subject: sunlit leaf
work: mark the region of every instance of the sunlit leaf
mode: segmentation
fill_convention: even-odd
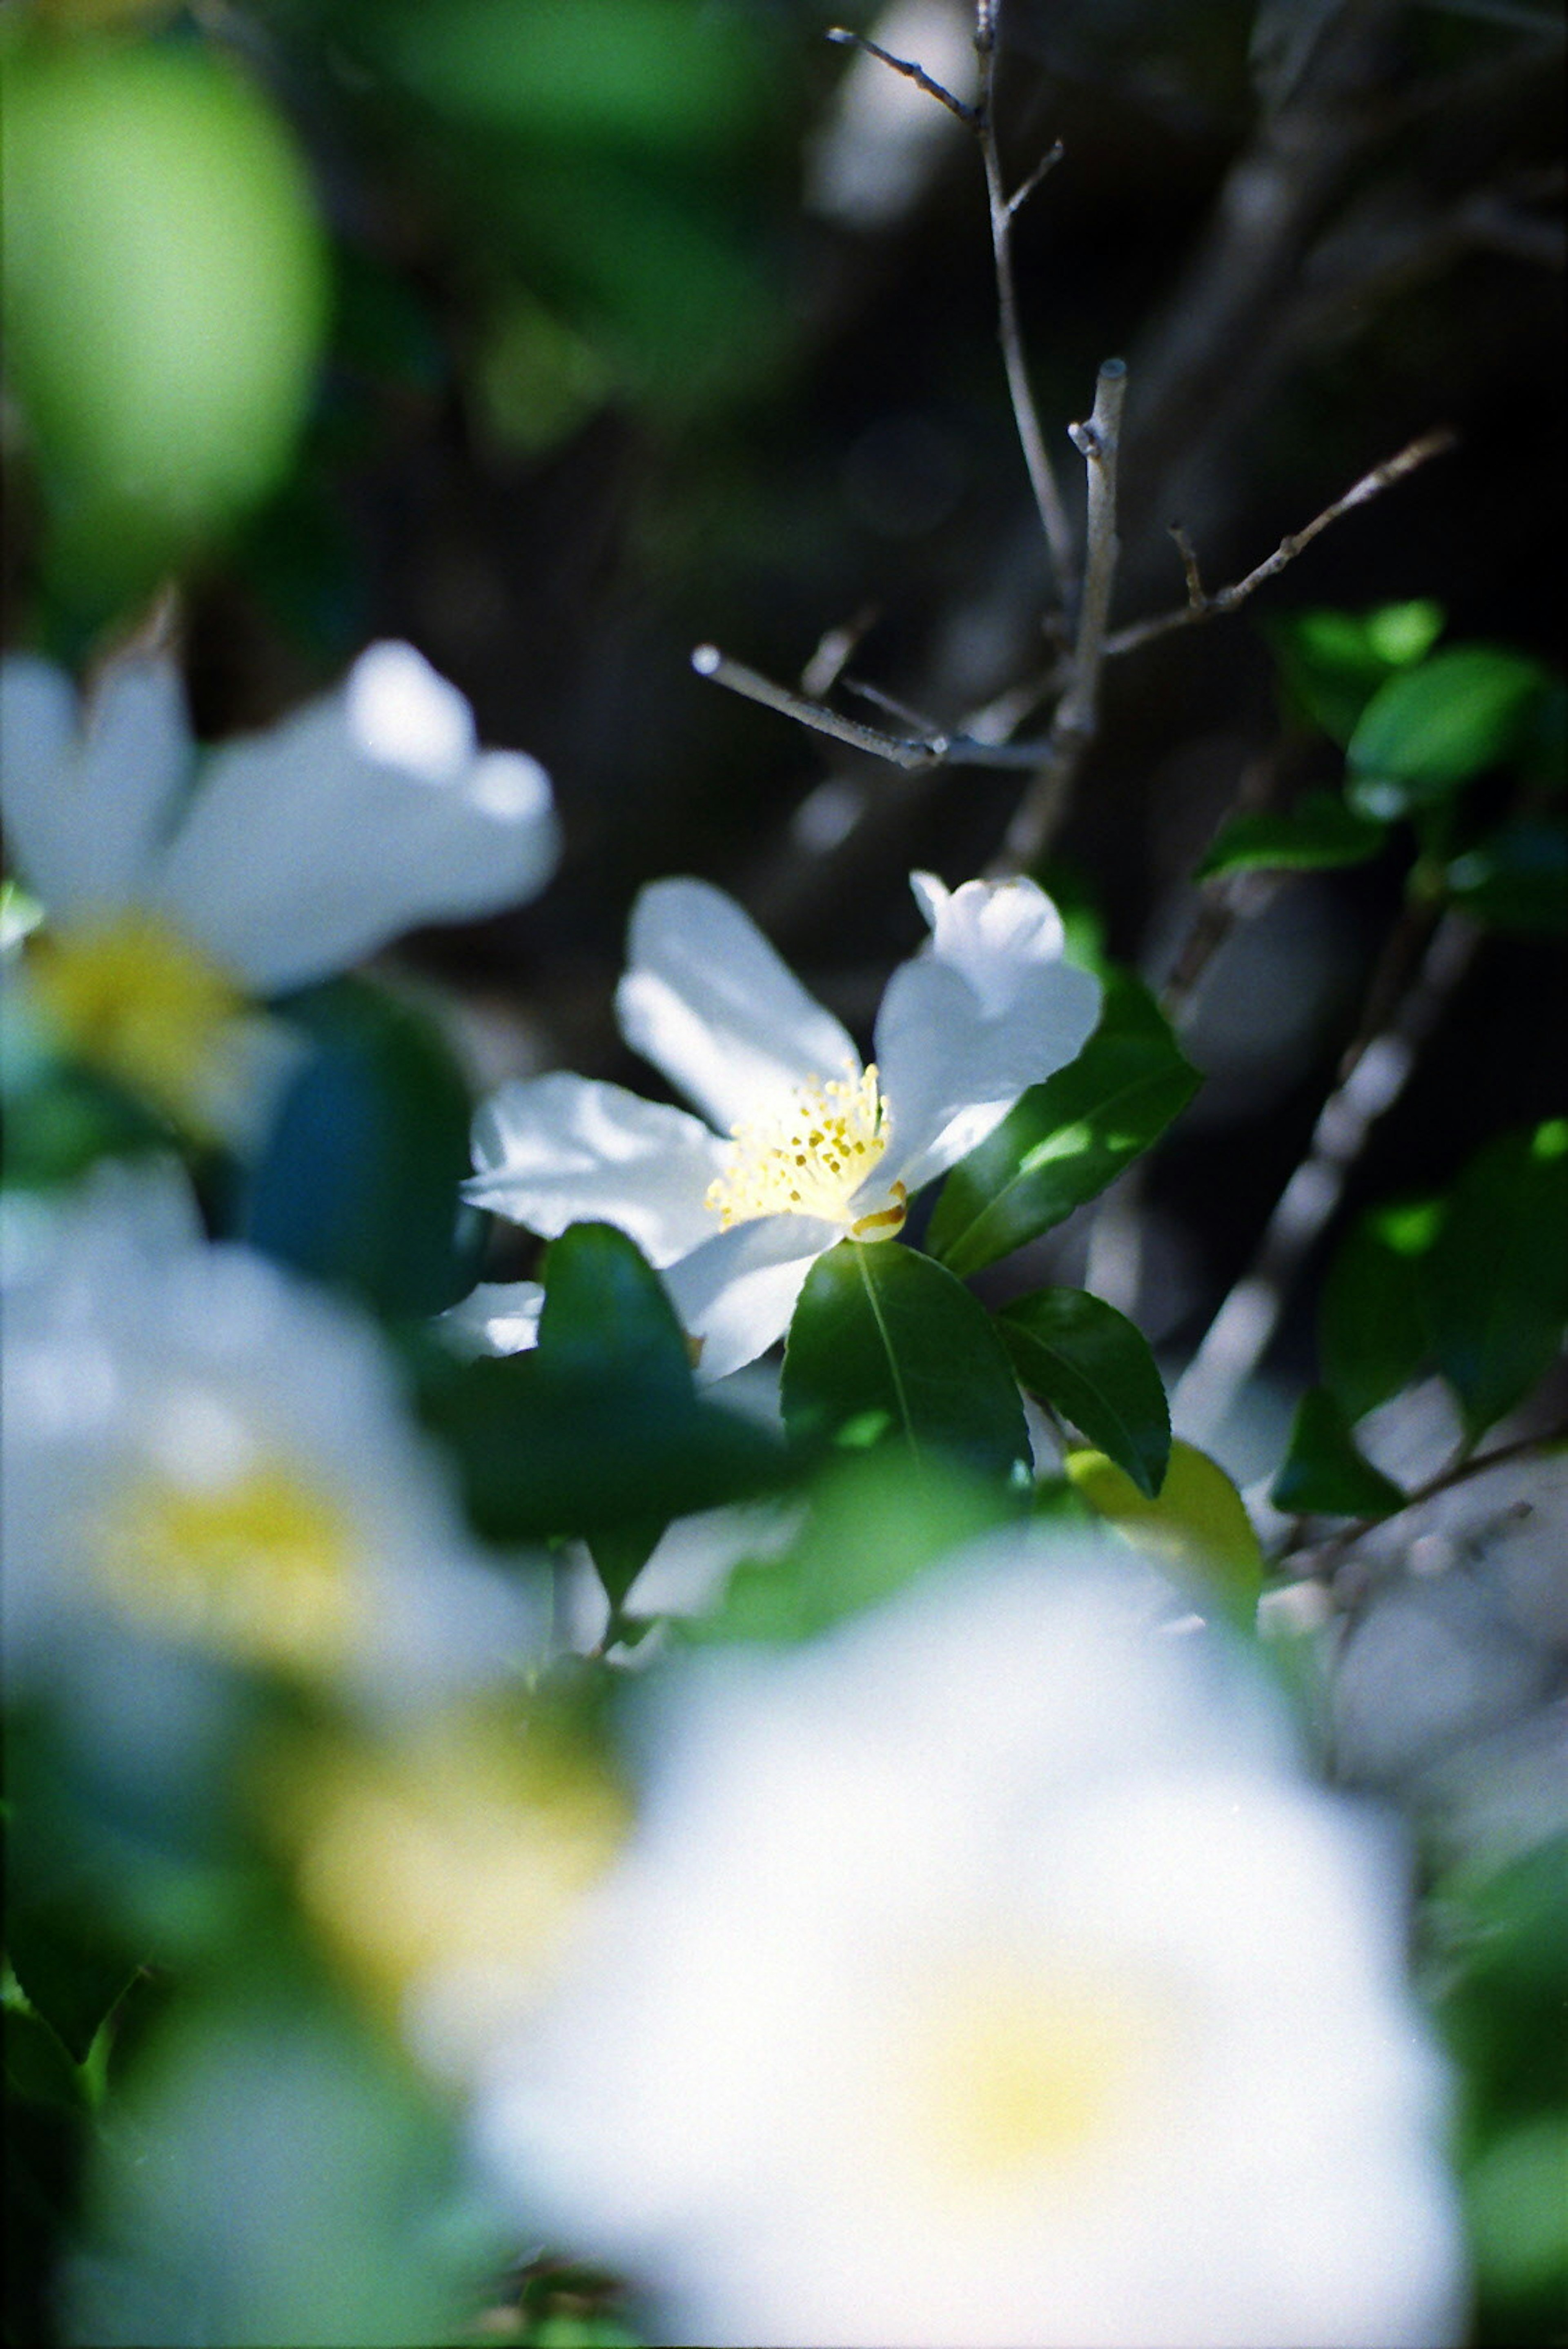
[[[1262,1579],[1263,1559],[1258,1538],[1235,1484],[1215,1462],[1184,1440],[1172,1444],[1168,1468],[1158,1496],[1146,1495],[1125,1471],[1099,1452],[1070,1453],[1064,1464],[1075,1487],[1098,1516],[1131,1544],[1162,1563],[1214,1588],[1227,1608],[1250,1616]]]
[[[1526,721],[1549,682],[1538,665],[1520,654],[1481,646],[1455,647],[1391,678],[1369,701],[1347,746],[1351,805],[1368,817],[1386,819],[1439,802],[1462,784],[1505,761],[1521,742]]]
[[[1108,978],[1100,1024],[1075,1062],[1025,1094],[995,1132],[950,1173],[939,1198],[927,1237],[933,1254],[961,1276],[975,1272],[1059,1223],[1086,1200],[1097,1195],[1129,1162],[1151,1143],[1185,1105],[1200,1081],[1146,988],[1123,973]]]

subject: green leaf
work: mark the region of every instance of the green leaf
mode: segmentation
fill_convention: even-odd
[[[1024,1094],[996,1131],[950,1174],[938,1200],[927,1238],[933,1254],[961,1277],[980,1270],[1053,1226],[1101,1191],[1161,1133],[1190,1098],[1199,1081],[1147,989],[1124,973],[1110,974],[1099,1026],[1075,1061]]]
[[[1198,867],[1196,877],[1201,879],[1248,870],[1317,870],[1366,863],[1381,850],[1386,836],[1384,825],[1351,810],[1338,795],[1317,790],[1307,793],[1290,812],[1241,814],[1225,825]]]
[[[1387,819],[1438,802],[1465,782],[1506,761],[1523,739],[1526,723],[1549,683],[1539,665],[1519,654],[1481,646],[1455,647],[1389,679],[1369,701],[1348,744],[1348,794],[1352,806],[1366,816]]]
[[[1358,1518],[1379,1518],[1404,1507],[1407,1496],[1400,1488],[1368,1462],[1355,1444],[1345,1413],[1335,1397],[1324,1388],[1314,1388],[1301,1398],[1284,1460],[1270,1495],[1275,1507],[1294,1515],[1330,1515]]]
[[[997,1328],[1024,1388],[1056,1410],[1130,1476],[1140,1491],[1151,1498],[1159,1491],[1170,1456],[1170,1420],[1162,1381],[1147,1341],[1132,1321],[1084,1289],[1054,1288],[1017,1299],[998,1315]]]
[[[1391,674],[1425,657],[1441,632],[1446,618],[1440,605],[1424,599],[1382,606],[1362,616],[1336,610],[1305,611],[1272,623],[1265,628],[1279,662],[1284,698],[1296,713],[1343,746],[1349,739],[1366,702]]]
[[[1168,1467],[1158,1495],[1152,1499],[1140,1491],[1128,1475],[1098,1451],[1070,1453],[1064,1464],[1075,1487],[1097,1516],[1132,1545],[1161,1563],[1212,1587],[1228,1609],[1250,1619],[1262,1584],[1264,1562],[1258,1539],[1235,1484],[1213,1460],[1182,1440],[1172,1444]]]
[[[1455,1187],[1443,1226],[1421,1268],[1423,1299],[1437,1362],[1459,1399],[1468,1433],[1477,1438],[1530,1393],[1556,1359],[1568,1311],[1568,1129],[1558,1120],[1531,1134],[1506,1134],[1483,1149],[1465,1170]]]
[[[46,2018],[34,2008],[7,1968],[0,2001],[4,2009],[5,2072],[8,2094],[32,2104],[47,2106],[79,2116],[88,2103],[80,2069]]]
[[[1568,823],[1521,818],[1505,825],[1448,865],[1447,881],[1456,903],[1480,920],[1505,932],[1560,936],[1568,934]]]
[[[659,1278],[626,1236],[606,1225],[571,1226],[549,1249],[537,1347],[526,1353],[461,1362],[442,1354],[424,1357],[422,1416],[446,1444],[459,1467],[471,1517],[480,1531],[500,1543],[575,1534],[594,1543],[613,1603],[619,1600],[659,1528],[672,1517],[767,1490],[783,1474],[783,1450],[769,1432],[698,1396],[682,1331]]]
[[[928,1565],[1018,1516],[1017,1495],[930,1462],[917,1480],[900,1449],[889,1446],[870,1454],[834,1460],[815,1482],[804,1527],[783,1555],[742,1563],[732,1575],[722,1604],[713,1614],[680,1625],[681,1637],[700,1642],[797,1642],[893,1595]]]
[[[1435,1239],[1443,1215],[1440,1202],[1424,1203],[1376,1208],[1358,1220],[1342,1243],[1331,1265],[1323,1290],[1318,1320],[1318,1350],[1324,1381],[1348,1422],[1354,1423],[1417,1378],[1429,1357],[1431,1343],[1420,1296],[1417,1263]]]
[[[347,1289],[383,1314],[425,1315],[450,1306],[472,1286],[483,1221],[458,1200],[458,1186],[469,1170],[470,1096],[462,1074],[433,1022],[415,1007],[361,979],[340,979],[292,999],[286,1009],[311,1041],[306,1059],[288,1087],[259,1158],[238,1180],[232,1225],[235,1237],[315,1278]]]
[[[899,1444],[919,1467],[933,1457],[1009,1480],[1025,1471],[1030,1453],[1018,1387],[990,1318],[971,1293],[940,1264],[898,1243],[863,1244],[846,1239],[817,1260],[807,1278],[787,1336],[781,1399],[786,1430],[800,1446],[867,1450],[885,1441]]]

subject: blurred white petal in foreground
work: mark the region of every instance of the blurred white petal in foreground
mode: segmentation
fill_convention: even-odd
[[[1463,2277],[1455,2200],[1440,2154],[1445,2079],[1406,1989],[1399,1859],[1372,1816],[1306,1781],[1270,1692],[1215,1634],[1178,1629],[1187,1605],[1149,1569],[1025,1534],[1000,1538],[887,1607],[795,1651],[707,1654],[672,1676],[652,1724],[644,1826],[605,1895],[576,1981],[495,2075],[479,2109],[482,2145],[525,2212],[565,2250],[617,2262],[651,2294],[657,2338],[686,2342],[1171,2349],[1444,2344],[1461,2329]]]

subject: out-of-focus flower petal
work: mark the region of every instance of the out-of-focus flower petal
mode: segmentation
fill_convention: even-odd
[[[521,752],[475,756],[469,706],[410,646],[384,643],[364,654],[343,687],[265,734],[221,747],[209,760],[202,785],[161,866],[157,903],[211,954],[262,995],[280,993],[347,967],[421,923],[471,919],[534,895],[552,871],[559,847],[547,778]]]
[[[671,1105],[650,1102],[621,1088],[558,1072],[535,1080],[513,1081],[500,1088],[478,1111],[472,1133],[476,1174],[464,1186],[464,1196],[553,1238],[576,1221],[608,1220],[633,1238],[655,1265],[661,1266],[698,1247],[716,1227],[704,1198],[722,1163],[722,1146],[700,1121]]]
[[[181,681],[172,663],[161,657],[126,657],[110,664],[83,720],[70,680],[50,663],[30,656],[11,656],[0,667],[0,805],[16,863],[54,918],[119,908],[144,893],[193,754]]]
[[[531,1280],[514,1283],[479,1284],[465,1298],[436,1317],[436,1325],[457,1350],[470,1358],[529,1350],[535,1345],[545,1293],[542,1284]]]
[[[804,989],[742,909],[723,893],[701,882],[677,877],[644,889],[634,908],[628,943],[628,967],[618,990],[617,1009],[626,1039],[725,1133],[779,1094],[859,1071],[859,1058],[844,1027]]]

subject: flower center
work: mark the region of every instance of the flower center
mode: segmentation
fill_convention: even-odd
[[[781,1113],[737,1123],[732,1130],[734,1145],[722,1175],[710,1185],[705,1200],[725,1230],[737,1222],[765,1216],[796,1214],[843,1224],[853,1237],[868,1240],[891,1237],[904,1222],[907,1194],[902,1183],[889,1185],[884,1205],[855,1216],[849,1206],[885,1153],[888,1133],[888,1115],[874,1062],[857,1079],[812,1082],[792,1096]]]
[[[207,1123],[203,1109],[224,1059],[223,1030],[245,1008],[244,996],[225,973],[157,916],[134,909],[56,932],[45,931],[35,940],[28,963],[46,1009],[73,1051],[199,1133]]]
[[[1046,2168],[1061,2170],[1091,2155],[1114,2133],[1166,2032],[1153,2000],[1085,1974],[983,1963],[943,1996],[924,2027],[916,2071],[919,2138],[944,2173],[981,2186],[1002,2187]]]
[[[342,1509],[281,1463],[265,1463],[215,1487],[189,1485],[155,1471],[134,1480],[97,1547],[100,1578],[125,1610],[163,1636],[200,1645],[244,1661],[311,1671],[337,1670],[348,1658],[358,1620],[352,1573],[358,1552]]]

